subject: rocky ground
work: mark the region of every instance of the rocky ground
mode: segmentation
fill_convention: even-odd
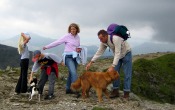
[[[44,95],[42,98],[41,96],[41,101],[39,102],[37,97],[34,97],[33,100],[29,101],[28,98],[28,94],[26,94],[14,95],[14,90],[16,82],[17,82],[18,76],[14,75],[13,71],[12,73],[2,74],[0,78],[0,109],[5,110],[91,110],[96,107],[103,108],[102,110],[175,110],[175,105],[167,104],[162,104],[150,101],[140,99],[139,97],[132,93],[131,94],[130,100],[128,101],[122,99],[123,92],[121,90],[121,97],[113,99],[107,100],[106,97],[103,97],[104,101],[102,103],[98,103],[96,95],[94,90],[91,90],[90,94],[90,98],[86,99],[88,100],[83,101],[81,97],[76,99],[76,95],[69,95],[65,94],[64,84],[63,81],[58,81],[62,79],[58,79],[55,89],[55,98],[51,100],[44,100]],[[45,93],[47,93],[47,86],[46,84]]]
[[[60,77],[56,83],[55,90],[55,98],[51,100],[44,100],[44,96],[41,97],[41,101],[39,102],[37,96],[33,97],[33,100],[29,101],[28,98],[28,94],[13,95],[15,94],[14,89],[17,82],[19,76],[20,75],[16,73],[16,71],[8,70],[1,71],[0,78],[0,109],[3,110],[93,110],[143,110],[175,110],[175,105],[172,105],[167,103],[163,104],[143,99],[132,93],[130,95],[130,99],[129,101],[123,100],[122,96],[124,92],[120,91],[120,97],[118,98],[107,100],[105,96],[103,97],[104,101],[102,103],[98,103],[95,91],[92,89],[90,92],[90,96],[87,100],[83,101],[81,97],[77,99],[75,95],[70,95],[65,94],[65,79],[64,74],[60,73]],[[48,89],[47,88],[47,83],[44,89],[44,93],[46,94]],[[108,64],[104,63],[100,64],[104,66],[104,65],[108,66]],[[110,91],[110,85],[108,88],[109,88]]]

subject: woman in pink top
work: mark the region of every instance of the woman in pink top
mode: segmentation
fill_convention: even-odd
[[[73,23],[69,25],[68,30],[68,34],[65,35],[59,39],[51,43],[50,44],[43,47],[43,50],[47,49],[52,48],[59,45],[64,43],[65,44],[64,55],[64,59],[63,57],[65,64],[68,68],[69,73],[66,86],[66,94],[71,94],[73,93],[70,88],[71,84],[72,83],[77,80],[77,66],[78,64],[76,58],[77,60],[77,53],[81,52],[81,49],[77,47],[81,46],[80,45],[80,38],[78,34],[80,31],[79,26],[77,24]]]

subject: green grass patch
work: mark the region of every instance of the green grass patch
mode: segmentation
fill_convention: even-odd
[[[136,60],[133,64],[133,68],[132,87],[132,91],[138,95],[145,97],[149,99],[161,102],[166,102],[173,104],[175,104],[175,54],[168,54],[163,56],[162,56],[152,60],[140,59]]]

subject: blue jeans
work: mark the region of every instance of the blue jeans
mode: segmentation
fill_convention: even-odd
[[[77,79],[78,78],[77,73],[77,68],[78,64],[75,57],[74,59],[72,56],[73,55],[66,55],[65,60],[65,64],[68,68],[69,74],[67,80],[66,86],[66,90],[69,90],[71,85],[71,83],[75,82]]]
[[[126,57],[123,57],[123,58],[119,60],[118,65],[115,66],[115,70],[119,72],[120,72],[120,68],[123,66],[124,76],[124,91],[126,91],[130,92],[131,86],[132,71],[132,54],[133,53],[129,52],[124,56]],[[120,85],[120,77],[119,79],[114,81],[113,84],[113,89],[118,89]]]

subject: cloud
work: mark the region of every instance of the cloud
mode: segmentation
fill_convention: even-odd
[[[150,39],[154,41],[167,42],[175,42],[175,35],[174,33],[175,25],[174,21],[175,17],[175,6],[174,8],[175,0],[131,0],[133,1],[127,0],[90,0],[86,1],[80,0],[73,1],[67,0],[44,0],[40,1],[32,0],[0,0],[0,16],[1,14],[0,23],[1,24],[0,31],[0,36],[12,37],[19,32],[28,30],[33,32],[44,36],[48,36],[52,38],[58,38],[55,36],[61,36],[67,33],[67,28],[70,23],[74,22],[80,24],[81,34],[84,44],[92,44],[91,40],[98,41],[96,34],[99,29],[106,29],[109,24],[113,23],[124,24],[132,31],[133,39],[138,37],[143,38],[142,41]]]

